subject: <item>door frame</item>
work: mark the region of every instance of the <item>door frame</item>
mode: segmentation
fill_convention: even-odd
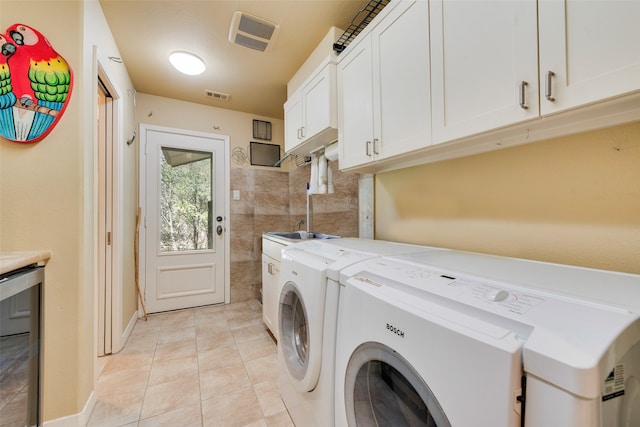
[[[114,125],[114,107],[113,97],[100,76],[98,82],[98,141],[98,273],[98,356],[110,355],[113,350],[113,300],[112,293],[114,282],[112,274],[114,261],[112,240],[114,232],[113,225],[113,156],[115,141],[113,129]],[[104,97],[104,103],[99,101]]]
[[[112,284],[111,289],[111,353],[116,353],[121,350],[130,331],[123,331],[122,304],[123,287],[124,283],[122,275],[123,270],[122,245],[124,232],[123,227],[122,198],[124,194],[123,189],[123,178],[122,163],[123,155],[122,138],[123,126],[122,95],[114,81],[108,68],[104,66],[96,47],[94,47],[95,69],[93,87],[96,91],[96,97],[94,108],[98,109],[97,94],[98,84],[99,79],[111,95],[112,113],[111,133],[112,139],[112,159],[111,182],[112,200],[110,211],[112,229],[111,234],[111,251],[112,255],[110,276]],[[95,197],[95,221],[99,220],[98,201],[99,194],[98,163],[100,159],[98,151],[98,125],[96,119],[94,125],[94,134],[95,146],[94,157],[95,173],[94,177]],[[100,312],[98,305],[99,277],[99,264],[95,265],[95,292],[96,316],[95,325],[96,355],[98,349],[97,345],[99,321],[97,317]],[[96,247],[95,256],[98,263],[103,262],[98,258],[100,239],[96,238]],[[95,231],[97,237],[98,225],[96,221]],[[97,117],[97,112],[92,117]]]
[[[225,204],[224,213],[225,218],[224,243],[225,258],[224,263],[225,272],[224,276],[224,304],[230,303],[230,197],[230,137],[226,135],[215,134],[184,129],[159,126],[140,122],[139,129],[140,140],[139,149],[139,174],[138,203],[142,210],[140,230],[138,238],[139,256],[139,279],[140,289],[144,294],[146,290],[146,248],[146,217],[147,213],[146,198],[146,177],[147,173],[146,166],[147,131],[151,131],[182,134],[188,136],[216,139],[221,139],[225,142],[224,147],[224,200]],[[142,318],[143,308],[138,298],[138,315]]]

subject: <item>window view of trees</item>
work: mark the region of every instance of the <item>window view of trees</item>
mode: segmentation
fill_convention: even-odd
[[[212,249],[212,204],[211,200],[212,190],[212,153],[192,152],[188,151],[168,149],[163,149],[163,155],[161,159],[160,212],[161,217],[160,246],[162,252]]]

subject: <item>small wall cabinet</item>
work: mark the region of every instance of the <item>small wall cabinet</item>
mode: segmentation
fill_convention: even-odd
[[[337,108],[336,55],[330,55],[303,84],[299,89],[290,96],[284,105],[285,121],[285,152],[290,153],[304,155],[323,145],[327,145],[338,138]]]

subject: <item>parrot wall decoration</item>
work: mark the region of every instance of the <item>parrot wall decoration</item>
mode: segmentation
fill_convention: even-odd
[[[13,110],[16,100],[11,83],[11,74],[7,62],[8,56],[15,52],[15,46],[7,41],[5,37],[0,34],[0,135],[8,139],[15,140],[15,130],[13,122]]]
[[[14,24],[8,28],[1,40],[2,52],[0,59],[0,134],[7,139],[23,143],[37,142],[46,136],[59,121],[67,106],[71,95],[73,84],[73,73],[66,60],[55,51],[45,36],[33,28],[23,24]],[[5,112],[4,105],[11,103],[10,112]],[[5,74],[3,63],[7,69]],[[3,100],[4,95],[10,96]]]

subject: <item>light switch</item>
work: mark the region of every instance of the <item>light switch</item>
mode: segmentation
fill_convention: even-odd
[[[233,200],[240,200],[240,191],[238,190],[233,190]]]

